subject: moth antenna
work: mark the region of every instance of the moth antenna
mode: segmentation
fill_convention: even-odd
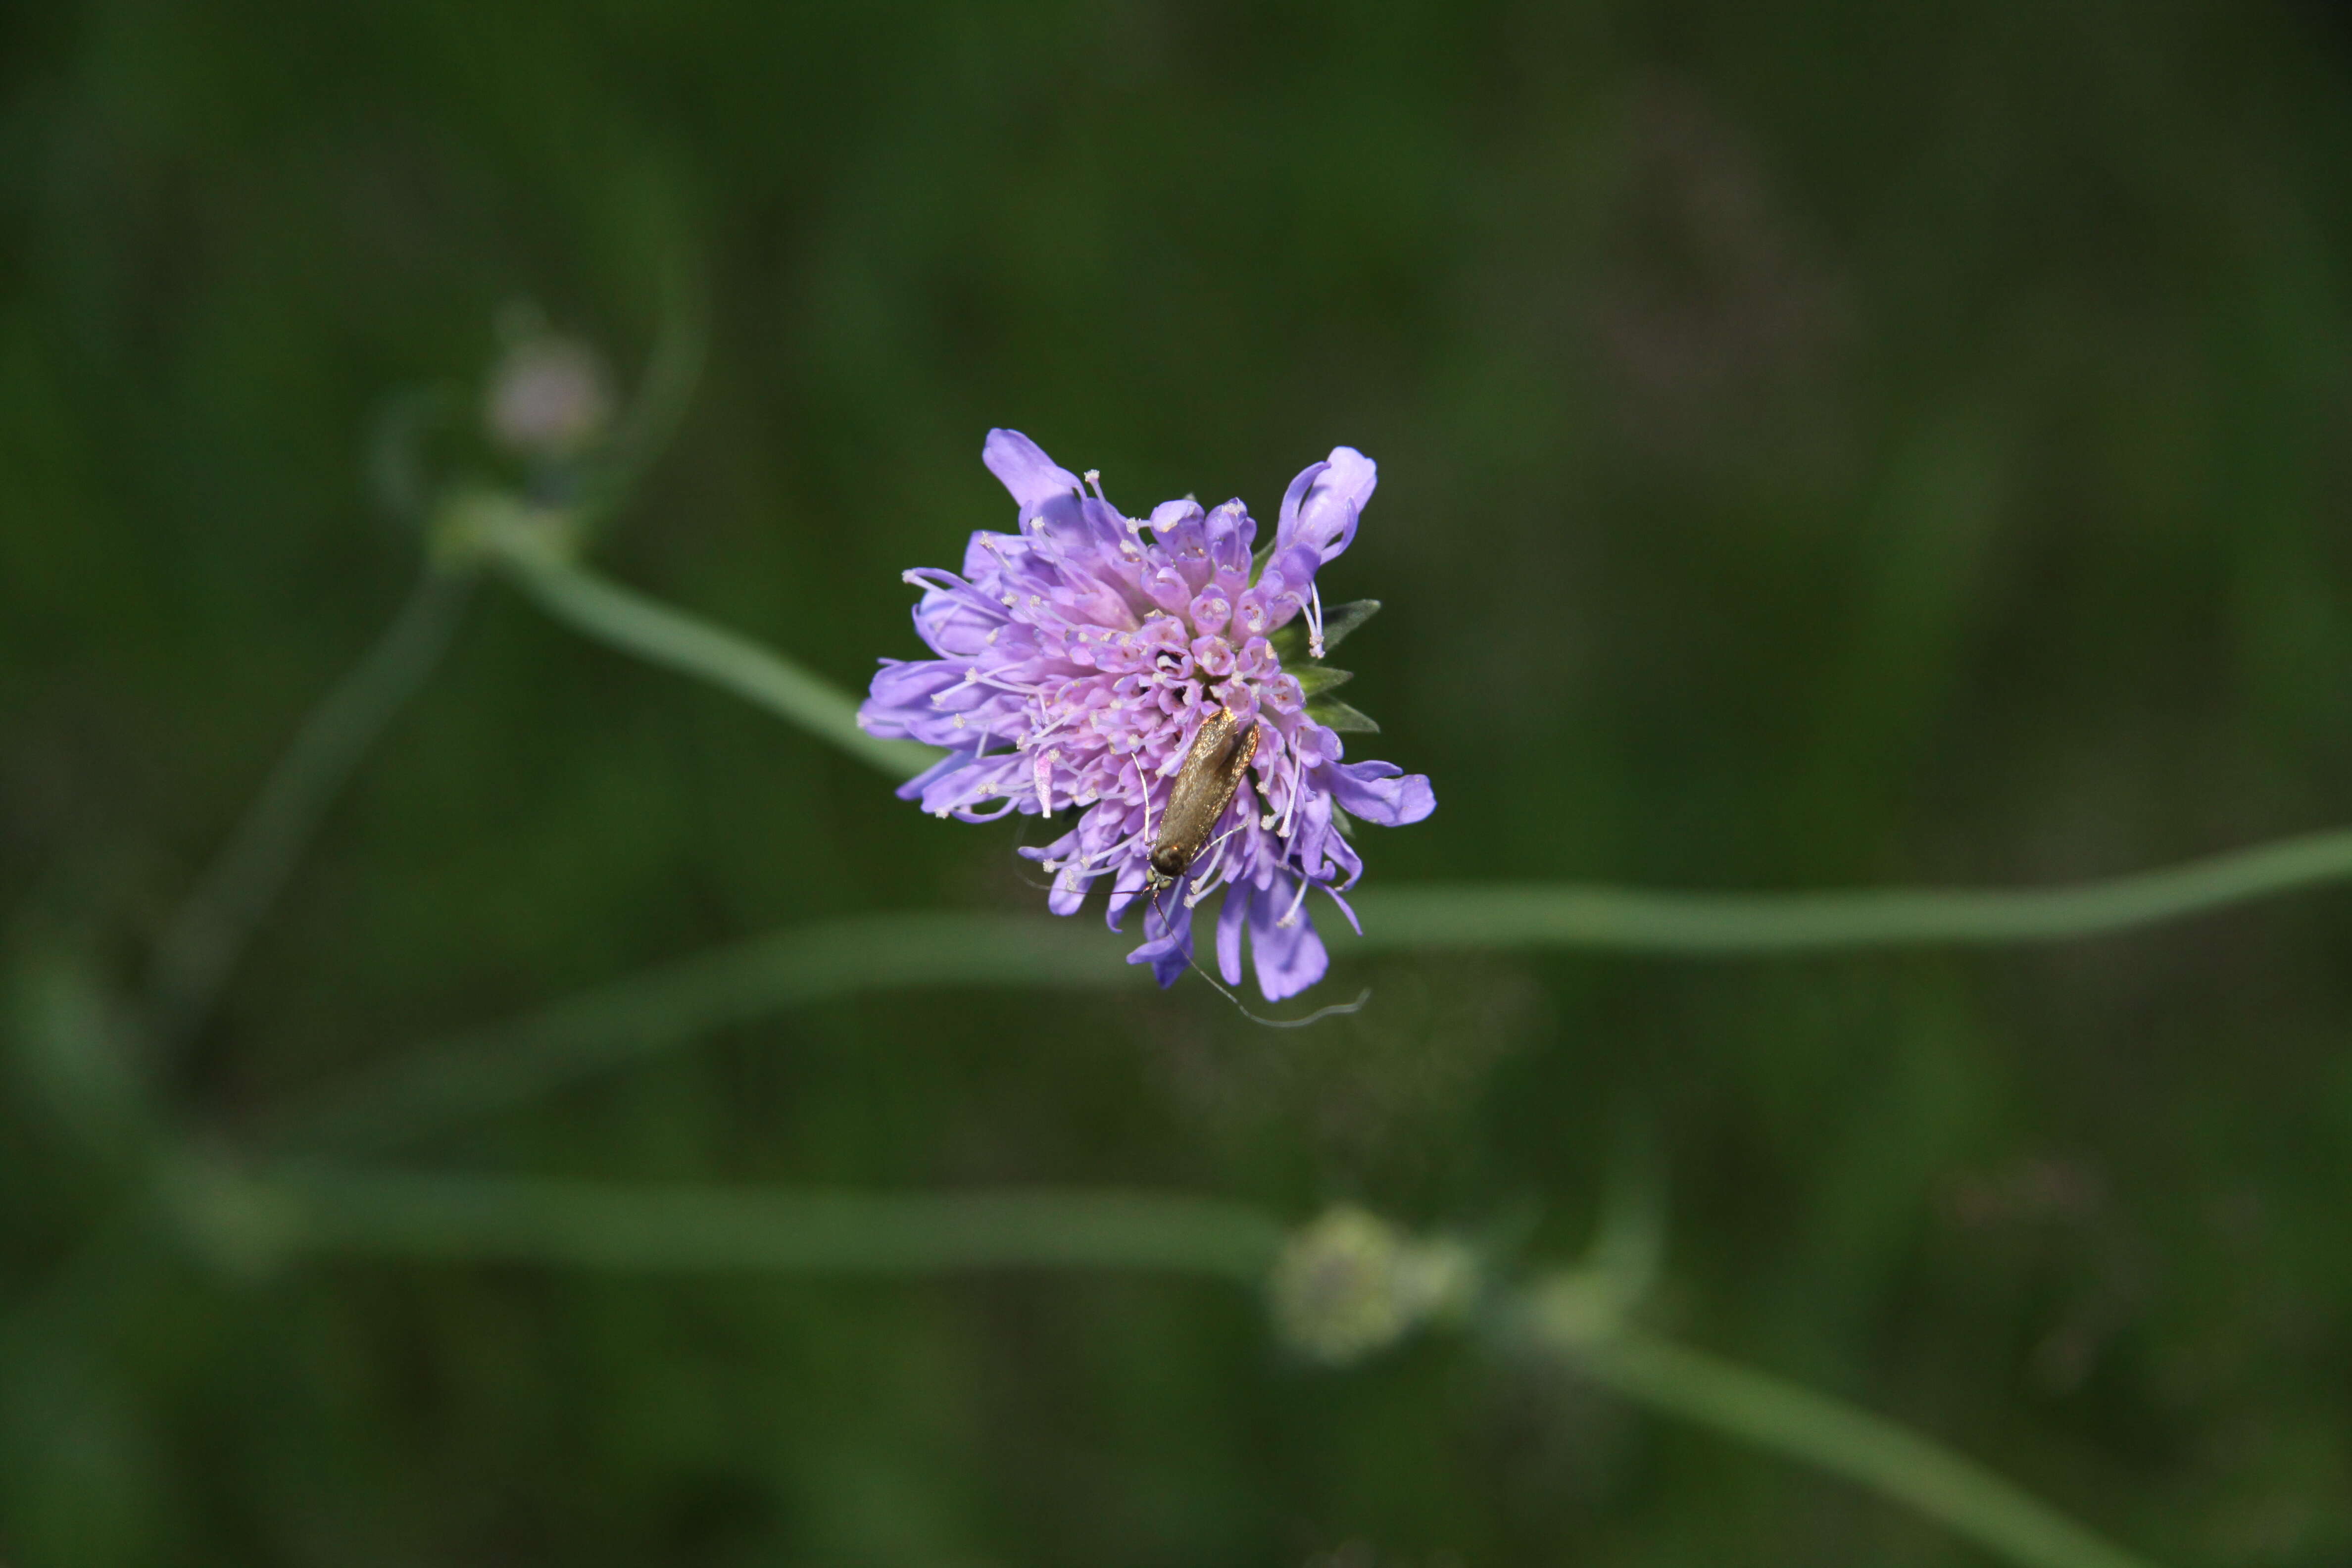
[[[1201,966],[1195,958],[1188,965],[1244,1017],[1261,1026],[1275,1028],[1297,1028],[1308,1026],[1332,1016],[1351,1015],[1362,1009],[1373,994],[1369,987],[1362,990],[1355,1000],[1349,1003],[1326,1005],[1302,1018],[1287,1020],[1265,1017],[1253,1012],[1242,1004],[1234,994]]]
[[[1161,900],[1166,893],[1181,885],[1181,879],[1170,880],[1156,887],[1147,885],[1147,913],[1144,928],[1144,935],[1150,940],[1150,914],[1159,914],[1161,927],[1160,935],[1165,937],[1172,928],[1171,919]]]

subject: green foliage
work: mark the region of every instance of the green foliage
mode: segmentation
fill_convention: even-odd
[[[1019,1268],[927,1280],[599,1272],[461,1244],[469,1233],[597,1246],[580,1192],[1119,1190],[1302,1219],[1339,1198],[1538,1269],[1583,1246],[1622,1110],[1654,1122],[1675,1197],[1659,1320],[1680,1335],[1927,1432],[2098,1528],[2185,1564],[2320,1562],[2352,1548],[2343,1172],[2352,1159],[2343,900],[2321,895],[2049,950],[1856,953],[1768,967],[1500,946],[1462,884],[1586,882],[1746,889],[2071,883],[2340,822],[2352,792],[2345,289],[2347,41],[2315,8],[1445,6],[304,6],[58,8],[14,26],[0,147],[0,1558],[46,1563],[1447,1563],[1953,1560],[1949,1538],[1912,1513],[1434,1334],[1341,1372],[1270,1354],[1259,1303],[1223,1280]],[[468,429],[514,300],[603,349],[626,387],[682,385],[693,355],[663,320],[710,323],[696,397],[652,396],[623,439],[635,498],[598,521],[599,565],[794,661],[734,668],[782,709],[915,651],[899,572],[1008,515],[976,457],[989,425],[1021,426],[1128,502],[1240,492],[1268,518],[1290,473],[1341,440],[1383,465],[1365,528],[1330,585],[1390,605],[1349,658],[1395,761],[1434,778],[1442,809],[1412,834],[1364,833],[1370,921],[1454,921],[1447,952],[1345,951],[1330,988],[1372,1005],[1300,1033],[1257,1030],[1202,988],[1150,992],[1087,920],[1040,943],[1015,834],[926,819],[865,764],[726,695],[578,639],[517,593],[486,593],[338,804],[183,1054],[148,1053],[150,965],[278,758],[394,613],[425,553],[414,509],[369,510],[369,450],[412,421],[429,478],[561,500]],[[301,1202],[259,1163],[307,1128],[506,1188],[368,1188],[381,1223],[442,1247],[304,1254]],[[874,920],[903,910],[972,965],[1021,963],[1020,985],[914,984]],[[468,1116],[442,1116],[410,1043],[446,1068],[508,1016]],[[1505,910],[1524,933],[1595,919],[1574,899]],[[706,1210],[623,1210],[682,1250]],[[666,984],[721,1002],[681,1024]]]

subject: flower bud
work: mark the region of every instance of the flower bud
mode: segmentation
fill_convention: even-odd
[[[1452,1240],[1418,1241],[1366,1210],[1341,1205],[1293,1235],[1276,1265],[1271,1282],[1272,1307],[1277,1331],[1287,1344],[1311,1358],[1335,1364],[1351,1362],[1388,1346],[1424,1322],[1465,1310],[1475,1294],[1478,1283],[1476,1262],[1467,1247]]]
[[[550,332],[520,338],[499,358],[485,393],[484,417],[488,436],[501,447],[527,458],[561,459],[578,456],[599,442],[611,424],[615,405],[609,375],[600,356],[584,343]]]

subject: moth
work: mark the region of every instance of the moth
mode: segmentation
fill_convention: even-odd
[[[1168,806],[1150,849],[1148,886],[1155,889],[1170,886],[1181,878],[1203,850],[1217,823],[1223,816],[1253,761],[1258,745],[1258,726],[1254,721],[1244,729],[1227,710],[1219,709],[1204,717],[1171,787]]]

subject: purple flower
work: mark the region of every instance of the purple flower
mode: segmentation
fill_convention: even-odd
[[[1237,499],[1205,511],[1193,500],[1167,501],[1139,521],[1111,507],[1092,472],[1083,483],[1018,432],[992,430],[982,457],[1019,505],[1018,533],[974,532],[960,574],[923,568],[904,574],[923,590],[914,626],[939,658],[883,661],[858,720],[869,732],[949,747],[950,754],[898,792],[936,815],[971,821],[1078,808],[1075,826],[1050,846],[1022,850],[1053,874],[1050,909],[1075,914],[1096,879],[1109,877],[1108,923],[1117,931],[1131,904],[1144,902],[1143,943],[1129,956],[1171,985],[1192,961],[1192,910],[1213,890],[1226,889],[1213,933],[1218,967],[1228,984],[1239,984],[1246,927],[1263,994],[1280,1001],[1321,979],[1328,963],[1304,900],[1320,887],[1356,921],[1342,895],[1362,872],[1346,829],[1349,816],[1390,826],[1420,820],[1434,808],[1429,780],[1383,762],[1346,763],[1339,731],[1377,728],[1328,692],[1348,678],[1320,659],[1378,605],[1370,600],[1325,614],[1314,580],[1319,568],[1347,549],[1378,479],[1374,463],[1345,446],[1298,474],[1284,498],[1273,542],[1253,555],[1257,526]],[[1231,799],[1213,820],[1192,820],[1224,796],[1199,783],[1218,766]],[[1193,754],[1204,723],[1221,710],[1229,716]]]

